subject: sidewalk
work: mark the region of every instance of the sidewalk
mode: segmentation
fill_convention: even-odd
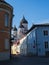
[[[49,65],[49,58],[46,58],[42,57],[44,58],[40,57],[14,57],[16,58],[12,58],[11,60],[4,61],[0,61],[0,65]]]

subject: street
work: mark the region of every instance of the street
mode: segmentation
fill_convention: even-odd
[[[4,61],[0,61],[0,65],[49,65],[49,58],[47,57],[48,58],[44,57],[17,57],[15,58],[14,58],[10,60]]]

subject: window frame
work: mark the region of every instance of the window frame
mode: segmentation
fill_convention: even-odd
[[[48,41],[45,41],[45,47],[47,50],[48,46]]]
[[[44,30],[44,32],[43,30],[44,36],[48,36],[48,30]]]
[[[9,27],[9,14],[7,13],[4,14],[5,18],[5,27]]]

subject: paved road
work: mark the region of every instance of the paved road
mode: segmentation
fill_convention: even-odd
[[[0,65],[49,65],[49,58],[41,57],[17,57],[11,60],[5,61],[0,61]]]

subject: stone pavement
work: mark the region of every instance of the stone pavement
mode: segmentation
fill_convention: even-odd
[[[45,58],[47,57],[15,57],[17,58],[13,58],[10,60],[4,61],[0,61],[0,65],[49,65],[49,57]]]

